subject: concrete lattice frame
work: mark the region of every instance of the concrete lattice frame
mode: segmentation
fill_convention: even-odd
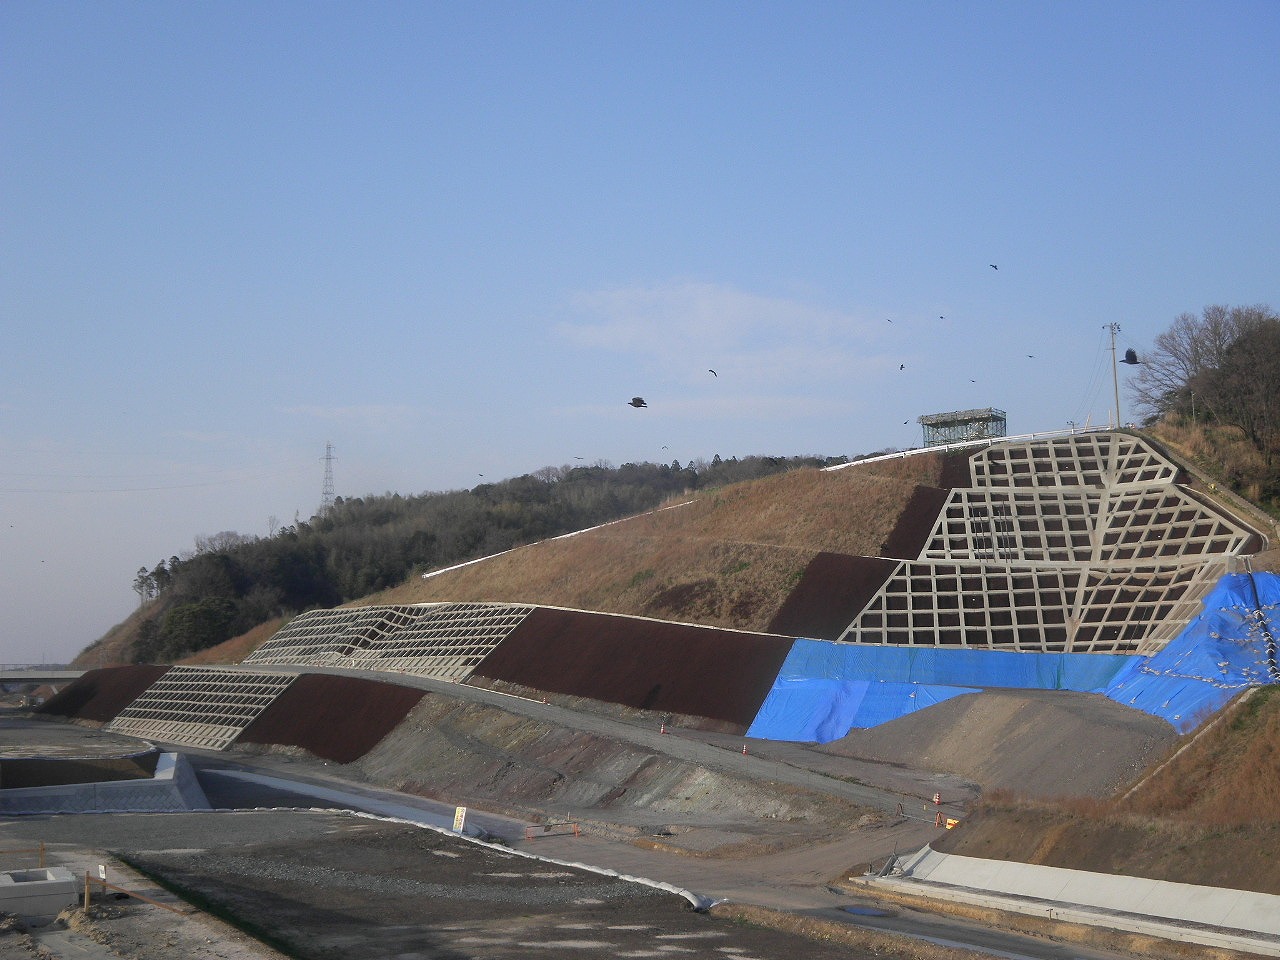
[[[993,445],[978,452],[970,459],[975,487],[1088,487],[1112,489],[1124,485],[1148,486],[1174,483],[1178,475],[1178,468],[1152,448],[1142,438],[1127,434],[1111,432],[1095,432],[1027,442]]]
[[[1173,638],[1199,610],[1199,601],[1257,537],[1256,533],[1212,509],[1175,485],[1179,470],[1139,437],[1116,433],[1092,433],[986,447],[971,458],[974,487],[952,491],[918,560],[903,562],[840,638],[844,642],[973,647],[1042,652],[1153,653]]]
[[[313,610],[299,615],[245,659],[244,663],[331,665],[345,662],[357,651],[373,644],[387,632],[412,621],[414,606],[382,606]]]
[[[464,680],[481,660],[524,619],[533,608],[526,605],[486,603],[433,603],[314,611],[298,617],[246,659],[244,663],[334,666],[419,675],[444,680]]]
[[[1254,534],[1223,516],[1213,513],[1174,485],[1108,490],[1058,486],[1031,490],[970,488],[953,490],[920,557],[925,560],[962,561],[1050,562],[1078,564],[1175,563],[1240,554]]]
[[[1224,562],[1148,568],[981,563],[961,564],[905,560],[840,638],[842,642],[935,646],[977,647],[1036,652],[1152,653],[1175,636],[1196,611],[1198,601],[1227,570]]]
[[[106,726],[108,731],[160,742],[217,750],[225,749],[296,678],[290,674],[258,674],[212,668],[173,667]]]

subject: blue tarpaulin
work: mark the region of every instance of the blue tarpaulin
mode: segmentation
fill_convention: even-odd
[[[795,642],[770,692],[746,734],[750,738],[826,743],[844,736],[852,729],[876,726],[947,699],[985,687],[1003,687],[1101,691],[1132,657],[1106,654],[1045,654],[966,649],[864,645],[800,639]]]
[[[1269,574],[1234,574],[1223,577],[1203,602],[1204,611],[1158,654],[1136,658],[1112,679],[1105,692],[1117,702],[1162,717],[1182,733],[1193,729],[1238,693],[1251,686],[1280,682],[1276,659],[1276,640],[1280,627],[1280,576]]]
[[[1247,686],[1280,681],[1276,660],[1277,610],[1280,606],[1280,577],[1269,574],[1235,574],[1224,577],[1204,601],[1204,612],[1159,653],[1150,657],[1109,654],[1054,654],[839,643],[800,639],[795,642],[771,690],[746,735],[753,738],[806,742],[829,742],[845,736],[850,730],[875,726],[955,696],[989,687],[1026,688],[1102,693],[1123,704],[1162,717],[1183,733]]]
[[[973,688],[927,684],[916,684],[871,680],[842,680],[819,678],[804,680],[779,677],[746,735],[753,738],[823,743],[842,738],[852,729],[874,726],[961,694],[975,692]]]

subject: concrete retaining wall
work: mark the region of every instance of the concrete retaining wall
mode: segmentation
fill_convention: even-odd
[[[1280,896],[1238,890],[1179,883],[945,854],[926,848],[900,864],[906,878],[1008,895],[1194,923],[1280,937]]]
[[[153,778],[0,790],[0,815],[21,815],[115,811],[160,812],[208,808],[208,802],[188,762],[180,754],[166,753],[160,755]]]

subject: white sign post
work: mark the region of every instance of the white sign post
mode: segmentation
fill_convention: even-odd
[[[457,806],[455,810],[455,815],[453,823],[453,831],[460,833],[464,831],[467,808],[464,806]]]

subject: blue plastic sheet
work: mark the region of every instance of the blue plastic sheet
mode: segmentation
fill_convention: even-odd
[[[1234,574],[1223,577],[1203,602],[1204,611],[1161,651],[1151,657],[1137,657],[1109,683],[1105,694],[1118,702],[1163,718],[1182,733],[1193,729],[1237,694],[1251,686],[1280,682],[1275,639],[1280,631],[1280,576],[1269,574]]]
[[[976,691],[967,687],[902,683],[871,680],[807,679],[786,679],[779,677],[746,735],[754,738],[823,743],[842,738],[852,729],[874,726],[959,695]]]
[[[888,645],[850,644],[800,639],[795,642],[778,675],[790,679],[871,679],[912,684],[931,684],[1100,691],[1131,658],[1125,655],[1105,654],[1046,654],[959,648],[911,647]]]
[[[770,692],[746,734],[750,738],[827,743],[845,736],[851,729],[873,727],[950,698],[986,687],[1036,688],[1100,692],[1132,658],[1120,655],[1020,653],[988,650],[859,645],[800,639],[794,643]]]
[[[958,695],[992,687],[1068,690],[1105,694],[1118,702],[1165,719],[1181,732],[1187,732],[1249,685],[1280,682],[1275,639],[1280,632],[1280,576],[1268,574],[1234,574],[1223,578],[1204,600],[1204,612],[1158,654],[1150,657],[1104,654],[1044,654],[985,650],[843,644],[813,640],[797,640],[746,736],[754,738],[819,743],[840,739],[853,729],[872,727]]]

